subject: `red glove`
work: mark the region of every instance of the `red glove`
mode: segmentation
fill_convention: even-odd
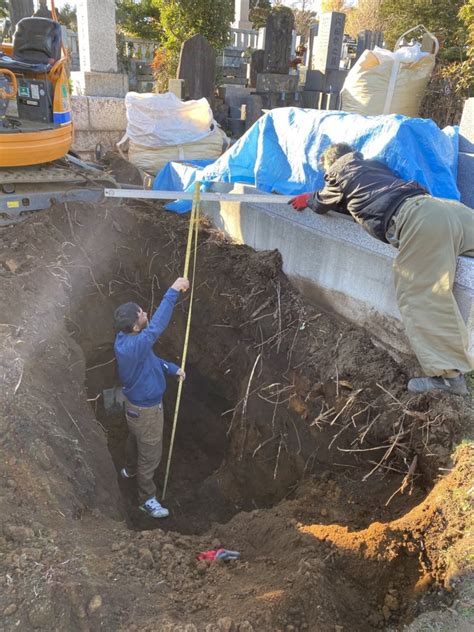
[[[294,198],[287,203],[291,204],[296,211],[301,211],[308,207],[308,202],[311,197],[312,197],[312,193],[304,193]]]

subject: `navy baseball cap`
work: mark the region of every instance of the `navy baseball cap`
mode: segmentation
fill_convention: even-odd
[[[137,303],[129,302],[119,306],[114,313],[114,317],[115,331],[120,332],[131,333],[132,329],[136,322],[141,308]]]

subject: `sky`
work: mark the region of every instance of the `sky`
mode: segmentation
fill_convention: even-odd
[[[60,9],[62,5],[67,4],[71,4],[69,5],[74,6],[78,3],[74,0],[55,0],[55,7],[59,9]]]

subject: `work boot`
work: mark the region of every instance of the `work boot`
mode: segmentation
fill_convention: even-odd
[[[120,472],[121,477],[125,479],[132,479],[136,477],[136,474],[133,474],[128,471],[126,467],[123,467]]]
[[[165,518],[169,516],[169,511],[159,503],[154,496],[143,503],[139,508],[146,513],[151,517],[156,518]]]
[[[447,392],[458,395],[466,395],[468,392],[466,383],[463,373],[453,378],[433,377],[420,377],[410,379],[407,386],[408,390],[413,393],[421,393],[438,390]]]

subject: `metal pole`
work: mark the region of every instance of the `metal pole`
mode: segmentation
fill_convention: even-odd
[[[200,197],[201,201],[220,202],[246,202],[260,204],[286,204],[290,202],[294,196],[285,196],[273,194],[248,194],[205,192],[201,192]],[[139,190],[135,189],[105,189],[105,196],[112,198],[125,198],[138,199],[161,200],[193,200],[193,192],[169,191]]]

